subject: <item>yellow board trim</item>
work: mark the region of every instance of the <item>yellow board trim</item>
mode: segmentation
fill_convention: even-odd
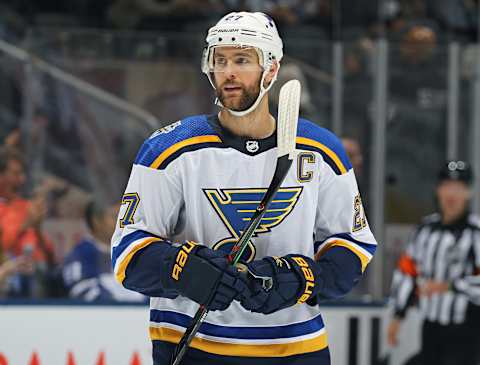
[[[335,152],[331,150],[331,149],[317,141],[308,138],[302,137],[297,137],[296,139],[296,143],[301,144],[312,146],[320,149],[326,153],[335,163],[342,174],[346,173],[348,171],[347,170],[342,162]]]
[[[326,244],[324,247],[322,247],[320,251],[315,255],[315,259],[318,260],[326,251],[332,247],[337,246],[344,247],[355,253],[359,258],[361,262],[362,270],[362,274],[370,261],[370,258],[368,257],[360,251],[355,247],[346,241],[335,240]]]
[[[252,345],[241,344],[223,343],[196,337],[192,341],[190,346],[199,350],[219,355],[229,356],[250,357],[283,357],[319,351],[328,347],[327,334],[323,333],[314,338],[291,343]],[[169,328],[161,327],[150,327],[150,336],[152,340],[160,340],[178,344],[183,333]]]
[[[171,146],[161,153],[153,162],[150,166],[152,168],[157,168],[170,156],[182,148],[188,146],[202,143],[215,142],[221,142],[221,140],[218,136],[214,135],[206,135],[204,136],[198,136],[187,139],[177,143]]]
[[[126,275],[126,269],[134,254],[143,248],[154,242],[161,241],[161,239],[157,237],[152,237],[147,239],[133,248],[121,262],[119,265],[118,271],[115,276],[116,276],[116,280],[122,284],[124,280]]]

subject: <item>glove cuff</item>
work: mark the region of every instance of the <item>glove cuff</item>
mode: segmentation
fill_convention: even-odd
[[[170,275],[172,279],[178,282],[179,281],[184,270],[185,265],[190,255],[192,255],[199,249],[204,245],[202,245],[193,241],[185,241],[179,248],[172,267]]]
[[[192,241],[186,241],[183,245],[175,248],[176,253],[172,256],[168,274],[170,282],[180,294],[194,301],[199,304],[210,304],[228,264],[227,260],[221,253],[212,250],[205,246]],[[225,268],[215,264],[216,259],[224,260]],[[206,256],[203,252],[203,249],[207,251]],[[214,256],[210,253],[208,252],[215,252]]]
[[[304,303],[311,298],[315,297],[318,291],[317,286],[317,281],[315,275],[315,262],[311,258],[301,255],[288,255],[281,258],[284,259],[290,264],[292,270],[294,270],[300,278],[302,285],[299,292],[297,302],[298,304]]]
[[[193,241],[186,241],[179,246],[176,245],[172,245],[169,252],[164,259],[164,264],[162,268],[164,272],[162,283],[165,288],[178,289],[179,284],[182,280],[184,269],[189,257],[194,255],[193,254],[200,248],[204,246]]]

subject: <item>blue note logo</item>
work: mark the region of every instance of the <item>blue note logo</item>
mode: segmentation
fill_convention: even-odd
[[[203,189],[206,196],[212,206],[228,230],[231,236],[220,240],[214,246],[215,249],[221,249],[229,253],[233,246],[238,240],[242,232],[251,219],[257,207],[264,195],[267,189],[263,188],[253,188],[251,189]],[[253,237],[269,232],[276,226],[282,223],[285,219],[293,210],[302,192],[303,187],[288,187],[279,189],[254,234]],[[247,248],[243,253],[242,260],[248,262],[252,261],[255,257],[256,251],[254,244],[250,241]]]

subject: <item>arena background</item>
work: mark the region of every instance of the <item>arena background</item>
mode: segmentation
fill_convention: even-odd
[[[59,262],[86,231],[82,216],[87,200],[98,196],[112,204],[117,203],[125,187],[132,161],[142,141],[155,130],[190,114],[214,112],[212,89],[199,67],[206,30],[219,16],[239,6],[269,12],[278,23],[286,51],[274,93],[284,81],[295,77],[303,83],[301,114],[340,135],[358,139],[363,153],[363,163],[356,172],[369,220],[380,246],[360,285],[342,302],[324,305],[335,364],[400,364],[418,349],[416,313],[412,312],[402,331],[401,346],[392,350],[385,343],[385,329],[389,316],[388,297],[394,265],[414,224],[423,216],[435,210],[433,191],[438,166],[447,159],[468,159],[480,176],[480,20],[477,1],[452,0],[304,1],[193,1],[79,0],[66,2],[14,0],[0,5],[0,143],[6,143],[17,132],[27,166],[26,196],[31,196],[38,187],[47,187],[48,214],[43,226],[52,241]],[[36,297],[14,299],[0,293],[0,365],[77,364],[150,364],[146,306],[117,303],[83,303],[40,293]],[[480,212],[480,178],[475,178],[473,211]]]

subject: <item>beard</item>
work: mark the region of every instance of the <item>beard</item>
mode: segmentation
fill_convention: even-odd
[[[259,94],[260,90],[258,83],[248,88],[241,85],[238,86],[242,89],[241,96],[229,97],[225,96],[223,89],[223,85],[219,88],[216,89],[216,96],[220,101],[224,107],[230,109],[234,111],[242,111],[246,110],[252,106],[255,102]]]

